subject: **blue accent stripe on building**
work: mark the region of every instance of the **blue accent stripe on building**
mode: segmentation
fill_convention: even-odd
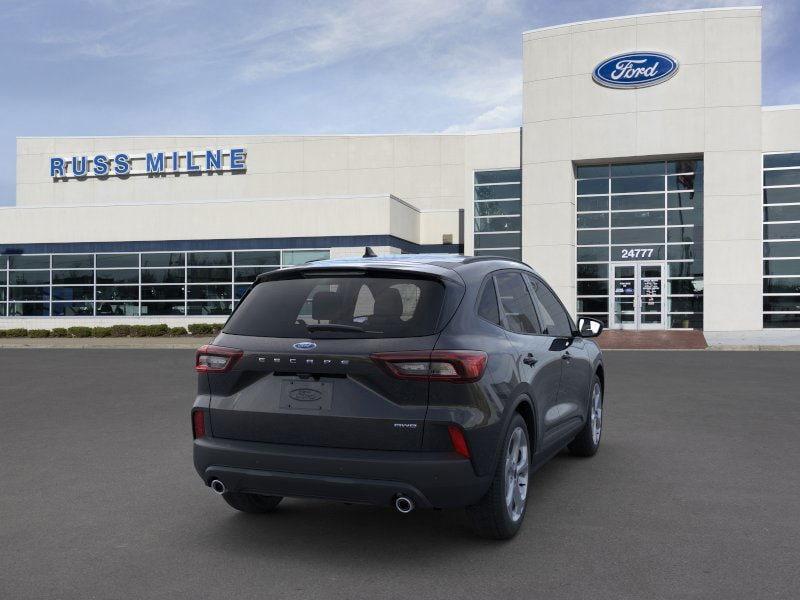
[[[432,252],[458,253],[463,251],[463,246],[456,244],[416,244],[391,235],[365,235],[363,236],[342,236],[232,239],[104,242],[44,243],[0,245],[0,254],[36,254],[122,252],[181,251],[268,249],[298,249],[373,246],[392,246],[411,253]]]

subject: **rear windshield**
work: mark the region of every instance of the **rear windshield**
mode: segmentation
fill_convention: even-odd
[[[224,328],[225,333],[240,335],[287,338],[357,338],[380,337],[412,337],[429,335],[435,332],[444,296],[444,285],[434,280],[377,276],[352,275],[348,276],[316,277],[269,281],[258,284],[244,299]]]

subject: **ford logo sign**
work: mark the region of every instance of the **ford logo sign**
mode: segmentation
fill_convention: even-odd
[[[317,344],[310,342],[300,342],[293,344],[293,348],[297,350],[311,350],[317,347]]]
[[[291,390],[288,395],[292,400],[303,402],[319,402],[322,398],[322,394],[316,390],[308,388],[300,388]]]
[[[678,71],[678,62],[673,58],[665,54],[652,52],[635,52],[618,55],[610,58],[601,63],[595,68],[592,76],[595,82],[603,86],[611,88],[640,88],[658,84],[672,77]]]

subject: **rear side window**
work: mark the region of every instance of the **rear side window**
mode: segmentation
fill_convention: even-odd
[[[500,325],[499,311],[496,293],[493,280],[490,276],[484,284],[478,304],[478,315],[484,319],[496,325]]]
[[[269,281],[258,284],[244,299],[224,328],[225,333],[263,337],[298,338],[306,337],[324,338],[418,337],[435,333],[444,297],[444,286],[435,280],[376,276],[350,275],[346,276],[314,277]]]
[[[530,294],[520,273],[512,272],[498,274],[495,278],[502,312],[501,316],[507,328],[512,332],[526,334],[534,334],[539,333],[538,322]]]
[[[536,302],[536,307],[541,320],[542,330],[544,334],[556,337],[570,337],[572,334],[572,328],[571,321],[558,300],[552,292],[542,283],[532,276],[527,276],[534,291],[534,298]]]

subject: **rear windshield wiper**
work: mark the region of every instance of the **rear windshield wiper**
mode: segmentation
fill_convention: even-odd
[[[382,333],[378,331],[370,331],[358,326],[339,324],[306,324],[306,327],[309,332],[326,331],[334,331],[365,333]]]

